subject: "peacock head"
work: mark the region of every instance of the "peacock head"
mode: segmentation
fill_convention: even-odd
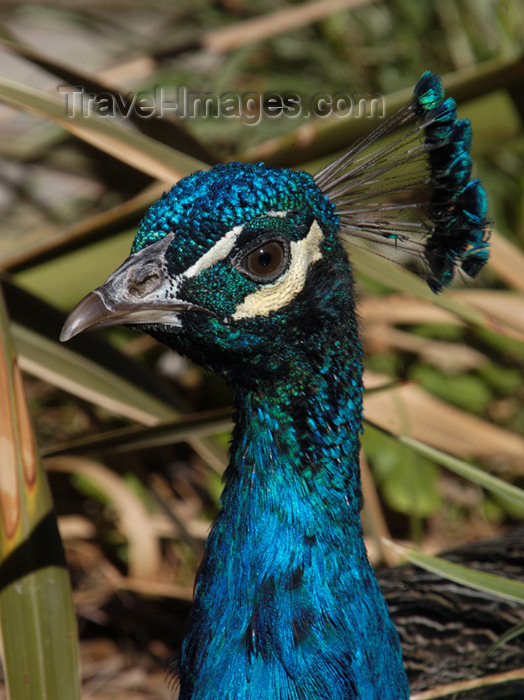
[[[334,206],[306,172],[231,162],[184,178],[151,207],[142,222],[134,241],[130,257],[109,277],[106,283],[87,296],[71,314],[61,337],[67,339],[86,329],[120,324],[139,325],[150,334],[199,363],[225,375],[254,373],[259,377],[270,371],[285,371],[322,331],[337,312],[347,314],[351,298],[351,278],[345,254],[337,237],[338,219]]]
[[[379,245],[379,253],[412,257],[422,267],[431,290],[438,292],[453,282],[456,273],[475,278],[489,258],[489,226],[486,195],[479,180],[471,180],[471,129],[467,120],[458,120],[455,101],[445,97],[440,78],[428,71],[418,80],[411,102],[313,178],[305,172],[237,163],[220,165],[207,172],[197,172],[179,182],[152,207],[141,224],[129,259],[99,288],[85,299],[69,317],[61,337],[66,340],[82,330],[123,323],[139,326],[172,347],[229,378],[266,377],[268,372],[285,372],[316,356],[320,359],[339,328],[357,349],[351,271],[341,243]],[[403,129],[398,138],[380,140],[398,127]]]

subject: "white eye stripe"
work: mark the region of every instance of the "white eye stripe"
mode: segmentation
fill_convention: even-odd
[[[245,225],[238,225],[229,231],[191,266],[183,273],[183,277],[190,278],[199,275],[202,271],[211,267],[218,262],[225,259],[233,249],[238,238]]]
[[[265,214],[270,217],[284,218],[287,216],[288,212],[289,211],[269,211]]]
[[[292,241],[290,245],[291,257],[290,265],[284,274],[274,282],[266,285],[245,297],[244,301],[237,307],[231,318],[237,320],[244,318],[253,318],[259,316],[268,316],[271,311],[276,311],[291,302],[304,287],[309,268],[312,263],[322,258],[320,247],[323,239],[323,234],[317,222],[314,221],[306,237],[298,241]]]

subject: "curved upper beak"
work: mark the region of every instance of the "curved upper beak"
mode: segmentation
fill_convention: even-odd
[[[125,312],[115,314],[106,304],[104,300],[105,295],[103,286],[93,292],[89,293],[74,309],[67,318],[61,332],[60,339],[62,342],[67,341],[78,334],[88,329],[94,329],[103,327],[105,325],[117,325],[125,316]]]
[[[175,235],[171,233],[162,240],[130,256],[108,279],[104,284],[86,296],[75,308],[67,318],[61,333],[60,340],[66,341],[86,330],[93,330],[115,325],[164,324],[174,326],[182,326],[181,313],[187,311],[205,311],[207,310],[176,297],[182,279],[168,274],[164,253]]]

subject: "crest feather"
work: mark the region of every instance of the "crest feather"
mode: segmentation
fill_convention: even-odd
[[[435,293],[450,284],[458,268],[471,277],[477,275],[489,258],[489,223],[487,219],[487,197],[479,180],[471,180],[471,128],[468,120],[457,120],[456,103],[452,98],[445,98],[440,77],[428,71],[418,80],[411,102],[315,176],[315,182],[335,206],[340,220],[340,235],[343,240],[359,245],[363,240],[389,251],[385,256],[393,258],[402,252],[419,260],[423,265],[429,286]],[[393,131],[403,127],[400,136],[391,135]]]

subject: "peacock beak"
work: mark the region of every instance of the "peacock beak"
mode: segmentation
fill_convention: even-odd
[[[75,308],[67,318],[60,337],[61,341],[66,341],[86,330],[93,330],[116,325],[128,325],[161,324],[182,327],[182,314],[187,311],[206,311],[206,309],[177,298],[177,291],[181,283],[181,278],[169,275],[164,254],[172,239],[173,233],[165,238],[130,256],[108,279],[104,284],[86,296]]]

